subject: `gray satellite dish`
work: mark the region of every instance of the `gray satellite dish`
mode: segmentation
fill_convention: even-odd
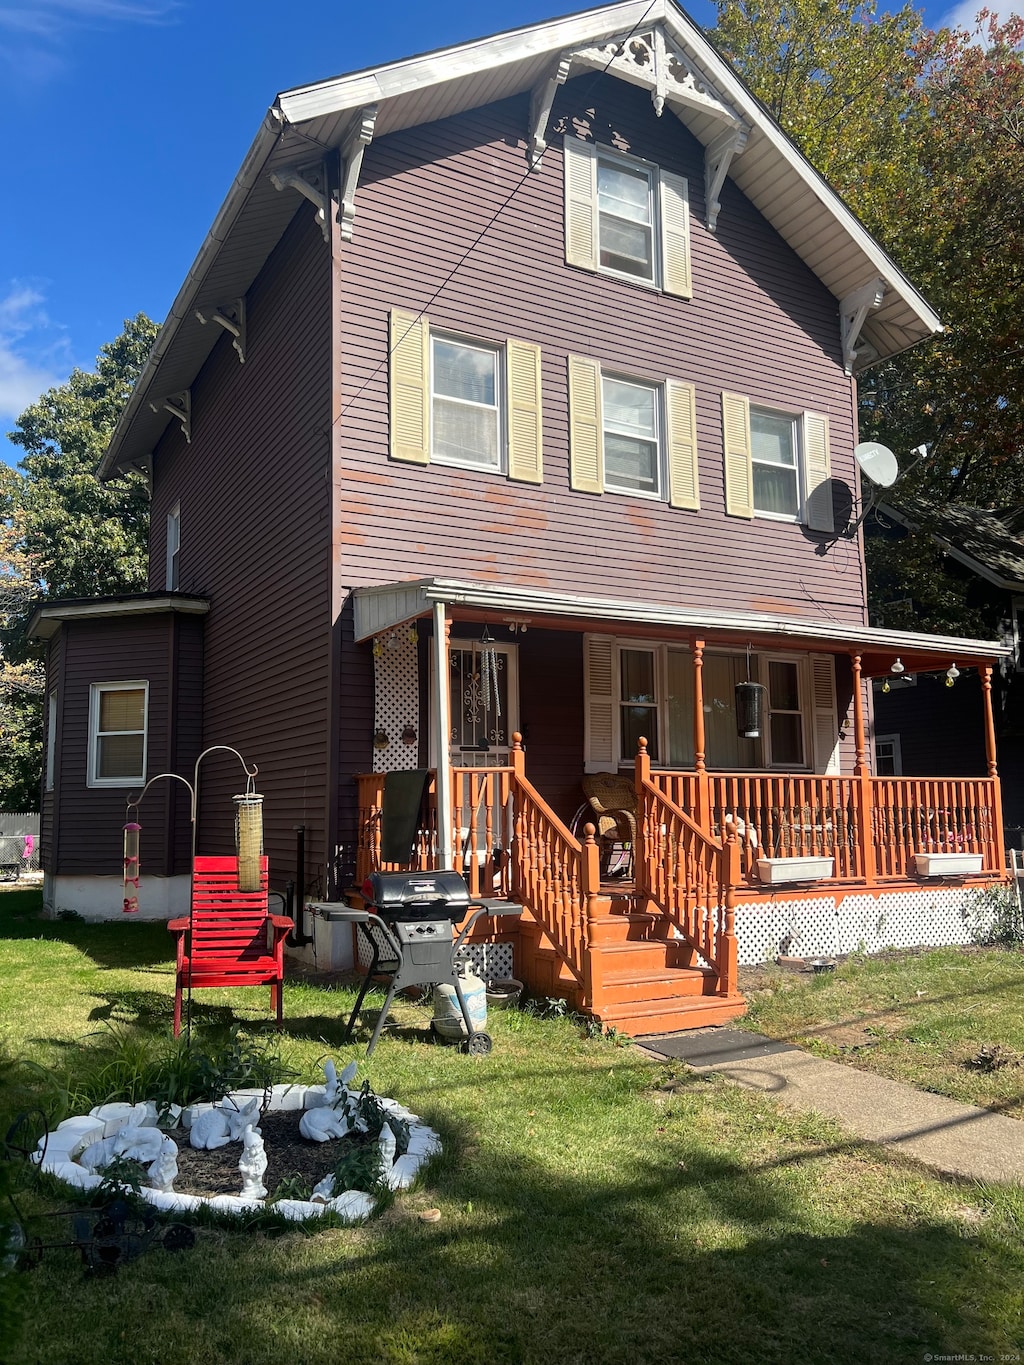
[[[856,445],[854,452],[854,456],[862,472],[870,482],[880,487],[889,488],[899,476],[899,465],[893,452],[885,446],[875,442],[866,442]]]

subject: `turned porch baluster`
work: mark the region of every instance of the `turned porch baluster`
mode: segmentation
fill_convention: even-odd
[[[709,835],[713,834],[713,815],[710,796],[710,781],[706,768],[706,739],[703,682],[703,660],[705,640],[694,640],[693,654],[694,674],[694,707],[693,730],[694,736],[695,804],[692,818]]]

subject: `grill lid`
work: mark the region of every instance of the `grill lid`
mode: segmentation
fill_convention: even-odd
[[[372,873],[364,886],[364,898],[382,917],[442,916],[451,919],[461,919],[470,904],[469,890],[463,876],[451,871],[428,872]]]

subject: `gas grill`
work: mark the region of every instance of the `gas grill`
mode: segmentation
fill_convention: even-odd
[[[389,990],[367,1049],[367,1058],[373,1053],[396,993],[410,986],[448,984],[454,988],[466,1027],[465,1051],[479,1055],[489,1053],[493,1044],[489,1033],[473,1029],[457,972],[457,955],[472,927],[482,915],[520,915],[523,907],[504,900],[471,898],[465,879],[453,871],[424,872],[372,873],[361,888],[366,910],[326,906],[315,907],[325,918],[353,921],[371,948],[372,958],[346,1029],[345,1041],[349,1041],[371,981],[376,976],[390,976]],[[465,920],[457,936],[453,936],[453,926]]]

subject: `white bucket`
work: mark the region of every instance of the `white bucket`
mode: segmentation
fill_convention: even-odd
[[[458,1038],[467,1036],[465,1023],[454,986],[446,983],[435,985],[433,996],[433,1023],[438,1033],[447,1038]],[[476,975],[468,974],[460,978],[460,983],[473,1031],[478,1032],[485,1030],[487,1021],[486,984]]]

